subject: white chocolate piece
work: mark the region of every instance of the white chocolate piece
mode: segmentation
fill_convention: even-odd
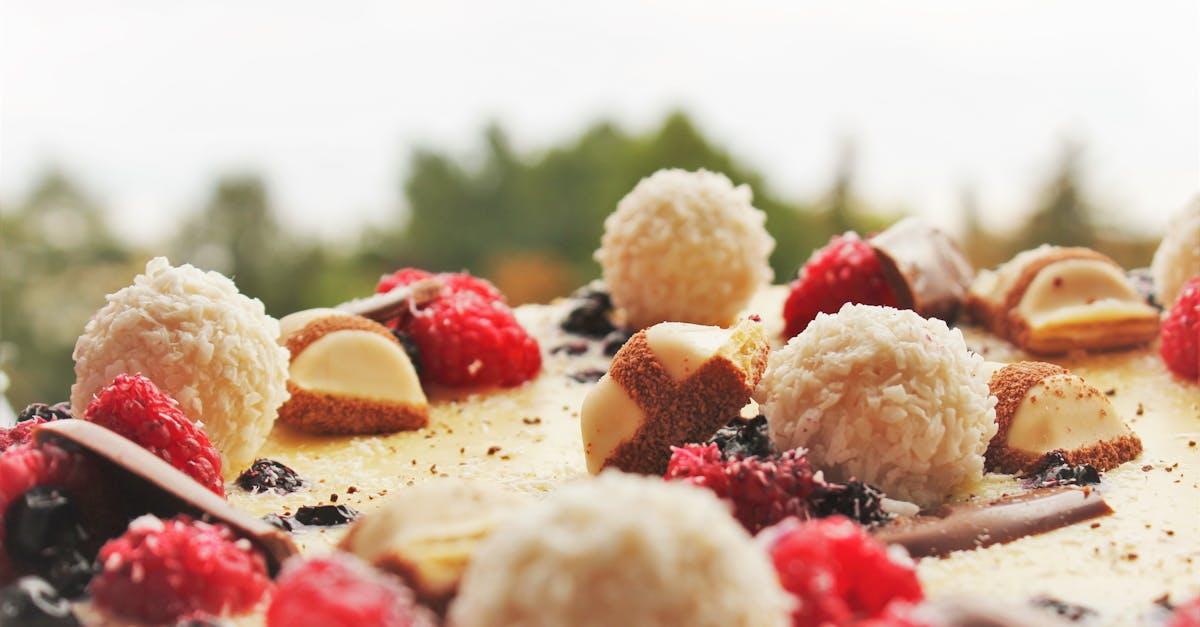
[[[293,358],[289,371],[290,381],[301,388],[331,394],[417,405],[426,405],[427,401],[414,366],[403,348],[374,332],[354,329],[345,329],[331,332],[312,342]]]
[[[676,322],[668,322],[655,325],[646,330],[646,340],[656,357],[676,383],[683,381],[718,353],[729,341],[733,333],[733,329],[723,329],[719,327]]]
[[[1038,274],[1029,285],[1017,308],[1017,312],[1035,333],[1048,331],[1057,326],[1094,322],[1101,323],[1118,320],[1157,317],[1157,312],[1147,304],[1130,284],[1120,267],[1096,259],[1068,259],[1053,264]]]
[[[1039,455],[1058,449],[1069,451],[1080,449],[1102,442],[1107,442],[1129,435],[1130,431],[1118,415],[1108,398],[1078,376],[1071,374],[1050,375],[1028,390],[1013,416],[1008,432],[1007,445],[1012,448]]]
[[[609,374],[605,374],[586,397],[581,410],[581,429],[588,470],[591,474],[599,473],[604,463],[621,444],[631,439],[647,418],[645,413],[628,394]]]
[[[507,491],[494,484],[448,480],[434,480],[396,493],[380,508],[356,522],[341,543],[341,548],[380,568],[404,577],[423,599],[436,603],[445,601],[454,593],[463,574],[480,543],[513,514],[532,501],[527,495]]]

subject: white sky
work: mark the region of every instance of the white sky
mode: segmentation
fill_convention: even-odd
[[[996,221],[1028,207],[1066,137],[1085,141],[1090,190],[1111,209],[1155,229],[1200,189],[1200,10],[1195,0],[1136,2],[1021,0],[801,1],[704,3],[695,0],[574,2],[304,2],[296,0],[0,0],[0,202],[14,203],[47,164],[60,163],[92,188],[137,238],[151,238],[203,203],[215,175],[251,168],[265,175],[284,217],[306,231],[337,236],[396,211],[405,156],[414,145],[427,144],[469,155],[488,120],[501,120],[520,147],[537,148],[572,135],[600,116],[611,116],[635,130],[650,128],[670,107],[685,107],[718,140],[765,172],[774,188],[797,199],[811,197],[827,186],[841,137],[856,139],[862,195],[886,207],[914,209],[953,227],[963,185],[975,185],[982,206]]]

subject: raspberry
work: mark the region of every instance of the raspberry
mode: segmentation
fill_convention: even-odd
[[[219,496],[224,496],[220,456],[202,429],[187,419],[175,400],[159,390],[152,381],[139,374],[134,375],[122,374],[96,395],[88,406],[85,418],[130,439],[180,470]]]
[[[841,236],[834,236],[826,246],[814,252],[801,270],[798,277],[791,285],[783,314],[786,324],[785,337],[792,337],[802,332],[818,313],[835,313],[845,304],[849,303],[897,307],[898,301],[885,279],[881,263],[872,247],[851,231]]]
[[[787,521],[764,532],[760,538],[766,545],[783,587],[796,597],[797,605],[793,613],[793,625],[797,627],[850,624],[854,621],[866,621],[870,624],[905,624],[901,622],[884,622],[886,617],[907,613],[888,609],[895,602],[916,602],[922,600],[923,594],[912,563],[901,551],[896,553],[872,538],[858,525],[846,518],[836,517],[803,522]]]
[[[270,585],[264,558],[225,526],[195,521],[184,515],[166,521],[147,515],[134,520],[124,534],[105,543],[97,559],[102,571],[93,579],[90,588],[94,602],[100,607],[114,614],[155,624],[173,621],[187,615],[201,612],[216,615],[243,613],[253,608],[266,593]]]
[[[267,627],[361,627],[367,625],[382,627],[405,627],[429,624],[426,613],[415,605],[413,593],[398,580],[374,570],[350,554],[335,554],[330,556],[307,559],[297,557],[286,562],[277,582],[277,587],[266,616]]]
[[[1178,298],[1163,322],[1161,328],[1160,354],[1167,367],[1178,376],[1195,382],[1200,374],[1200,297],[1200,277],[1194,277],[1186,283]]]
[[[420,375],[430,382],[451,386],[484,385],[515,386],[534,377],[541,368],[541,353],[537,342],[519,324],[497,290],[487,282],[464,273],[433,275],[424,271],[407,268],[381,279],[377,292],[385,292],[395,287],[435,276],[443,281],[442,289],[429,301],[415,303],[408,313],[388,323],[393,329],[408,336],[417,347]]]
[[[37,426],[46,422],[43,418],[35,416],[27,420],[18,423],[14,426],[10,428],[0,428],[0,453],[16,445],[25,444],[31,440],[33,431]]]
[[[85,496],[93,493],[91,489],[95,476],[95,469],[82,454],[69,451],[56,445],[47,443],[39,445],[27,444],[14,446],[0,454],[0,584],[12,580],[15,570],[7,551],[6,535],[9,527],[6,517],[12,505],[31,489],[40,486],[58,486],[75,496]]]
[[[1200,597],[1198,597],[1178,607],[1177,607],[1167,623],[1167,627],[1200,627]]]
[[[682,479],[698,486],[707,488],[733,503],[735,517],[752,533],[791,516],[807,518],[811,515],[809,498],[813,495],[815,486],[812,471],[802,450],[791,450],[781,455],[765,458],[725,458],[716,444],[697,445],[691,444],[673,448],[665,478],[670,479]]]

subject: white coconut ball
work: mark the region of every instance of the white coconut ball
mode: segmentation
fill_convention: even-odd
[[[1200,195],[1172,219],[1164,236],[1154,254],[1151,266],[1151,275],[1153,279],[1157,301],[1165,308],[1170,308],[1178,297],[1185,283],[1190,279],[1200,274]]]
[[[518,513],[487,539],[470,564],[450,613],[449,623],[459,627],[612,626],[768,627],[790,625],[790,599],[782,589],[768,556],[732,517],[727,506],[708,491],[679,482],[609,471],[594,479],[562,487],[542,502]]]
[[[764,228],[765,214],[751,205],[752,193],[747,185],[735,186],[725,175],[702,170],[694,172],[666,168],[640,181],[606,220],[600,249],[595,253],[615,305],[624,311],[627,325],[640,329],[666,320],[723,326],[730,324],[760,288],[770,283],[774,275],[767,260],[776,243]]]
[[[266,314],[262,302],[240,294],[232,281],[219,273],[202,271],[190,265],[172,267],[164,257],[152,259],[132,285],[107,296],[107,302],[87,324],[74,349],[76,381],[71,392],[72,412],[81,417],[95,394],[122,373],[144,375],[177,401],[190,420],[200,423],[221,454],[224,475],[233,476],[252,463],[274,424],[279,406],[287,399],[288,352],[278,344],[279,322]]]
[[[778,450],[807,447],[810,461],[835,481],[858,479],[879,487],[892,497],[933,507],[982,478],[986,446],[996,432],[995,398],[990,396],[984,359],[968,350],[959,329],[950,330],[942,320],[923,318],[912,311],[847,303],[836,315],[821,314],[802,332],[770,356],[768,367],[754,395],[768,419],[770,435]]]

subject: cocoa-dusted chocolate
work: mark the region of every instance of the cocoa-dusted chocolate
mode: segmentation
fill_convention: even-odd
[[[224,524],[261,550],[272,573],[276,572],[284,560],[298,553],[298,548],[287,534],[261,520],[243,513],[171,465],[135,443],[101,426],[82,420],[65,420],[41,425],[34,434],[38,442],[53,441],[84,451],[101,463],[100,474],[117,488],[113,492],[119,500],[115,504],[122,514],[132,519],[145,513],[165,518],[181,514]]]
[[[917,218],[904,218],[884,231],[870,238],[869,243],[879,258],[886,278],[901,307],[914,310],[922,316],[954,320],[958,315],[974,273],[971,265],[955,241],[942,231]]]

